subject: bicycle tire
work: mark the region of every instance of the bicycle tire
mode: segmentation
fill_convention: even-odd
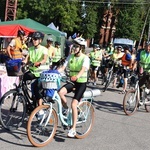
[[[144,104],[146,112],[150,112],[150,100],[147,96],[147,92],[146,94],[145,89],[143,95],[145,97],[146,101],[145,102],[145,106]]]
[[[135,90],[131,90],[127,91],[128,92],[124,95],[123,102],[123,108],[126,115],[130,116],[134,114],[137,108],[138,104],[138,100],[137,95],[135,95],[136,90],[135,92]],[[135,96],[135,98],[133,101],[133,97]]]
[[[76,138],[81,139],[82,139],[88,136],[92,129],[94,122],[94,117],[95,111],[94,113],[94,108],[91,103],[87,101],[84,101],[80,103],[78,107],[78,120],[76,126]]]
[[[105,92],[110,84],[111,82],[112,77],[112,73],[111,71],[106,82],[104,88],[103,92]]]
[[[47,145],[47,144],[51,142],[56,132],[57,127],[58,123],[58,117],[56,112],[53,108],[52,111],[49,122],[48,123],[45,127],[44,124],[44,122],[49,113],[48,108],[50,107],[47,105],[42,105],[40,106],[39,106],[35,109],[34,110],[31,114],[28,120],[27,127],[27,135],[30,142],[33,146],[39,147],[43,147]],[[44,120],[43,115],[40,119],[38,116],[39,111],[40,111],[43,110],[46,115]],[[43,122],[42,120],[43,118]]]
[[[21,126],[24,120],[26,113],[26,103],[23,95],[18,94],[18,92],[14,89],[12,90],[11,90],[5,93],[0,100],[0,121],[3,127],[6,129],[12,131],[10,130],[15,130]]]

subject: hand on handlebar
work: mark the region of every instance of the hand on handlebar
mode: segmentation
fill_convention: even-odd
[[[78,79],[77,76],[72,76],[71,78],[71,82],[72,80],[73,82],[77,80]]]
[[[34,65],[36,67],[38,67],[42,64],[39,62],[35,62]]]

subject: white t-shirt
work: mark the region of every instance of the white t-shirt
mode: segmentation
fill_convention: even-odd
[[[43,50],[43,54],[46,55],[48,55],[48,49],[44,46],[40,45],[40,47],[38,48],[33,49],[35,50],[35,54],[38,49],[42,49]]]
[[[84,67],[88,70],[90,66],[90,60],[88,56],[85,56],[83,63],[82,67],[83,66]],[[69,55],[66,60],[64,64],[65,68],[67,66],[70,59],[71,55]],[[78,61],[79,57],[75,57],[76,59],[76,61]]]
[[[10,43],[8,44],[12,47],[15,47],[16,45],[15,39],[12,39]]]

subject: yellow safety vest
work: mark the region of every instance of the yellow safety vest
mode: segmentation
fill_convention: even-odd
[[[82,55],[78,57],[75,57],[74,54],[71,54],[68,64],[69,64],[70,74],[70,76],[75,76],[79,73],[82,68],[83,63],[84,59],[86,56],[87,55],[82,54]],[[85,71],[80,78],[77,79],[78,84],[79,83],[83,83],[87,82],[87,71]],[[76,58],[77,58],[79,59],[77,60]]]

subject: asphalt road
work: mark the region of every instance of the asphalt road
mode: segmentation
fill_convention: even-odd
[[[123,95],[119,94],[118,93],[121,89],[113,89],[109,88],[106,92],[102,92],[101,96],[96,97],[93,103],[95,110],[95,121],[94,126],[91,132],[87,138],[83,139],[67,138],[67,131],[63,130],[59,124],[56,135],[51,143],[40,149],[47,150],[93,150],[149,150],[150,148],[150,143],[149,145],[150,137],[149,131],[150,127],[150,117],[143,107],[139,110],[132,116],[126,116],[123,111],[122,105]],[[8,132],[0,127],[0,149],[7,150],[30,150],[35,149],[28,140],[26,132],[26,120],[22,127],[12,132]],[[88,88],[92,89],[95,88],[102,89],[99,81],[97,86],[92,86]],[[68,96],[68,100],[72,101],[71,100]]]

